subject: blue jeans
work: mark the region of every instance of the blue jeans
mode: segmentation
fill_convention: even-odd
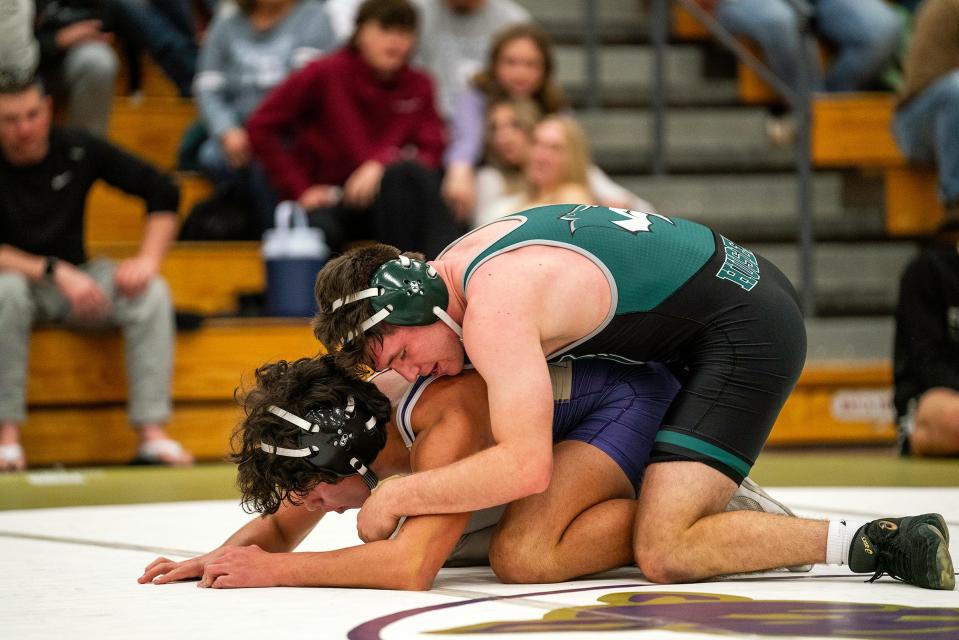
[[[817,54],[813,82],[813,89],[829,91],[852,91],[860,89],[872,81],[892,58],[898,46],[902,26],[895,12],[881,0],[813,0],[816,16],[814,27],[817,35],[836,47],[836,54],[824,77],[819,69]],[[801,46],[797,15],[785,0],[721,0],[716,10],[716,19],[734,35],[751,40],[758,44],[770,69],[791,87],[798,88],[798,60]]]
[[[175,85],[182,96],[190,96],[192,83],[196,69],[198,50],[191,9],[188,3],[183,0],[112,0],[113,14],[120,37],[146,49]]]
[[[937,165],[940,197],[946,207],[959,206],[959,69],[942,77],[898,109],[893,122],[893,131],[899,147],[910,160],[917,163]]]
[[[221,145],[218,139],[211,137],[202,144],[198,153],[198,163],[203,173],[218,185],[229,185],[238,189],[248,197],[261,232],[274,226],[274,213],[278,200],[260,165],[254,159],[246,168],[234,169],[228,165]]]

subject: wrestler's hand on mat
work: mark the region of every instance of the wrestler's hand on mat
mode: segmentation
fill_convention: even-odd
[[[163,557],[158,558],[149,564],[145,569],[143,575],[138,578],[138,582],[142,584],[150,582],[157,584],[164,584],[176,581],[193,579],[202,577],[207,564],[220,556],[224,549],[220,548],[207,554],[183,561],[173,561]]]
[[[121,261],[114,275],[115,284],[122,295],[131,298],[139,296],[146,288],[150,282],[157,274],[159,270],[159,264],[151,258],[140,256]]]
[[[389,538],[398,526],[401,516],[392,512],[391,485],[381,484],[363,504],[357,517],[357,532],[362,541],[367,543]]]
[[[201,588],[235,588],[281,586],[276,576],[277,555],[263,550],[257,545],[239,547],[227,547],[218,558],[207,563],[201,579],[197,586]]]
[[[80,319],[87,320],[93,320],[103,317],[110,309],[110,301],[106,294],[94,278],[71,264],[61,261],[56,266],[54,277],[54,282],[59,291],[66,297],[69,302],[73,315]]]

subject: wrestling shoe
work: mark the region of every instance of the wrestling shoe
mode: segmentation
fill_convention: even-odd
[[[925,514],[918,516],[875,520],[864,525],[856,532],[849,551],[849,567],[853,572],[862,573],[875,572],[868,582],[873,582],[886,573],[895,579],[927,589],[950,590],[955,589],[955,575],[948,547],[948,527],[940,514]]]
[[[726,511],[756,511],[783,515],[791,517],[797,517],[788,507],[776,500],[762,489],[759,485],[747,477],[744,480],[726,506]],[[808,572],[812,570],[813,564],[788,567],[790,572]]]

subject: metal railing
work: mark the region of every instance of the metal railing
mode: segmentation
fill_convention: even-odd
[[[667,139],[668,134],[666,124],[668,100],[666,61],[670,23],[669,2],[678,3],[708,29],[714,38],[733,53],[739,61],[753,71],[777,93],[793,110],[797,125],[795,160],[797,179],[798,241],[800,256],[800,295],[802,309],[807,318],[815,314],[813,199],[813,176],[811,150],[811,118],[813,87],[813,60],[810,52],[815,51],[811,26],[814,10],[807,0],[786,0],[798,14],[801,42],[797,88],[790,87],[723,26],[693,0],[651,0],[649,25],[654,54],[652,69],[651,106],[653,112],[651,138],[652,142],[651,169],[654,175],[662,176],[668,174]],[[584,0],[583,5],[587,108],[594,109],[600,106],[599,35],[598,1]]]

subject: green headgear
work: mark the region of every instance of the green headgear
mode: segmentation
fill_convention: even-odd
[[[370,298],[374,314],[360,325],[359,332],[362,333],[381,321],[387,320],[392,324],[403,326],[419,326],[431,324],[439,319],[449,326],[458,336],[462,337],[462,328],[445,312],[449,299],[448,289],[434,268],[425,262],[401,255],[381,265],[370,280],[370,287],[334,301],[331,306],[331,312],[347,304]],[[352,340],[356,335],[351,331],[346,340]]]

